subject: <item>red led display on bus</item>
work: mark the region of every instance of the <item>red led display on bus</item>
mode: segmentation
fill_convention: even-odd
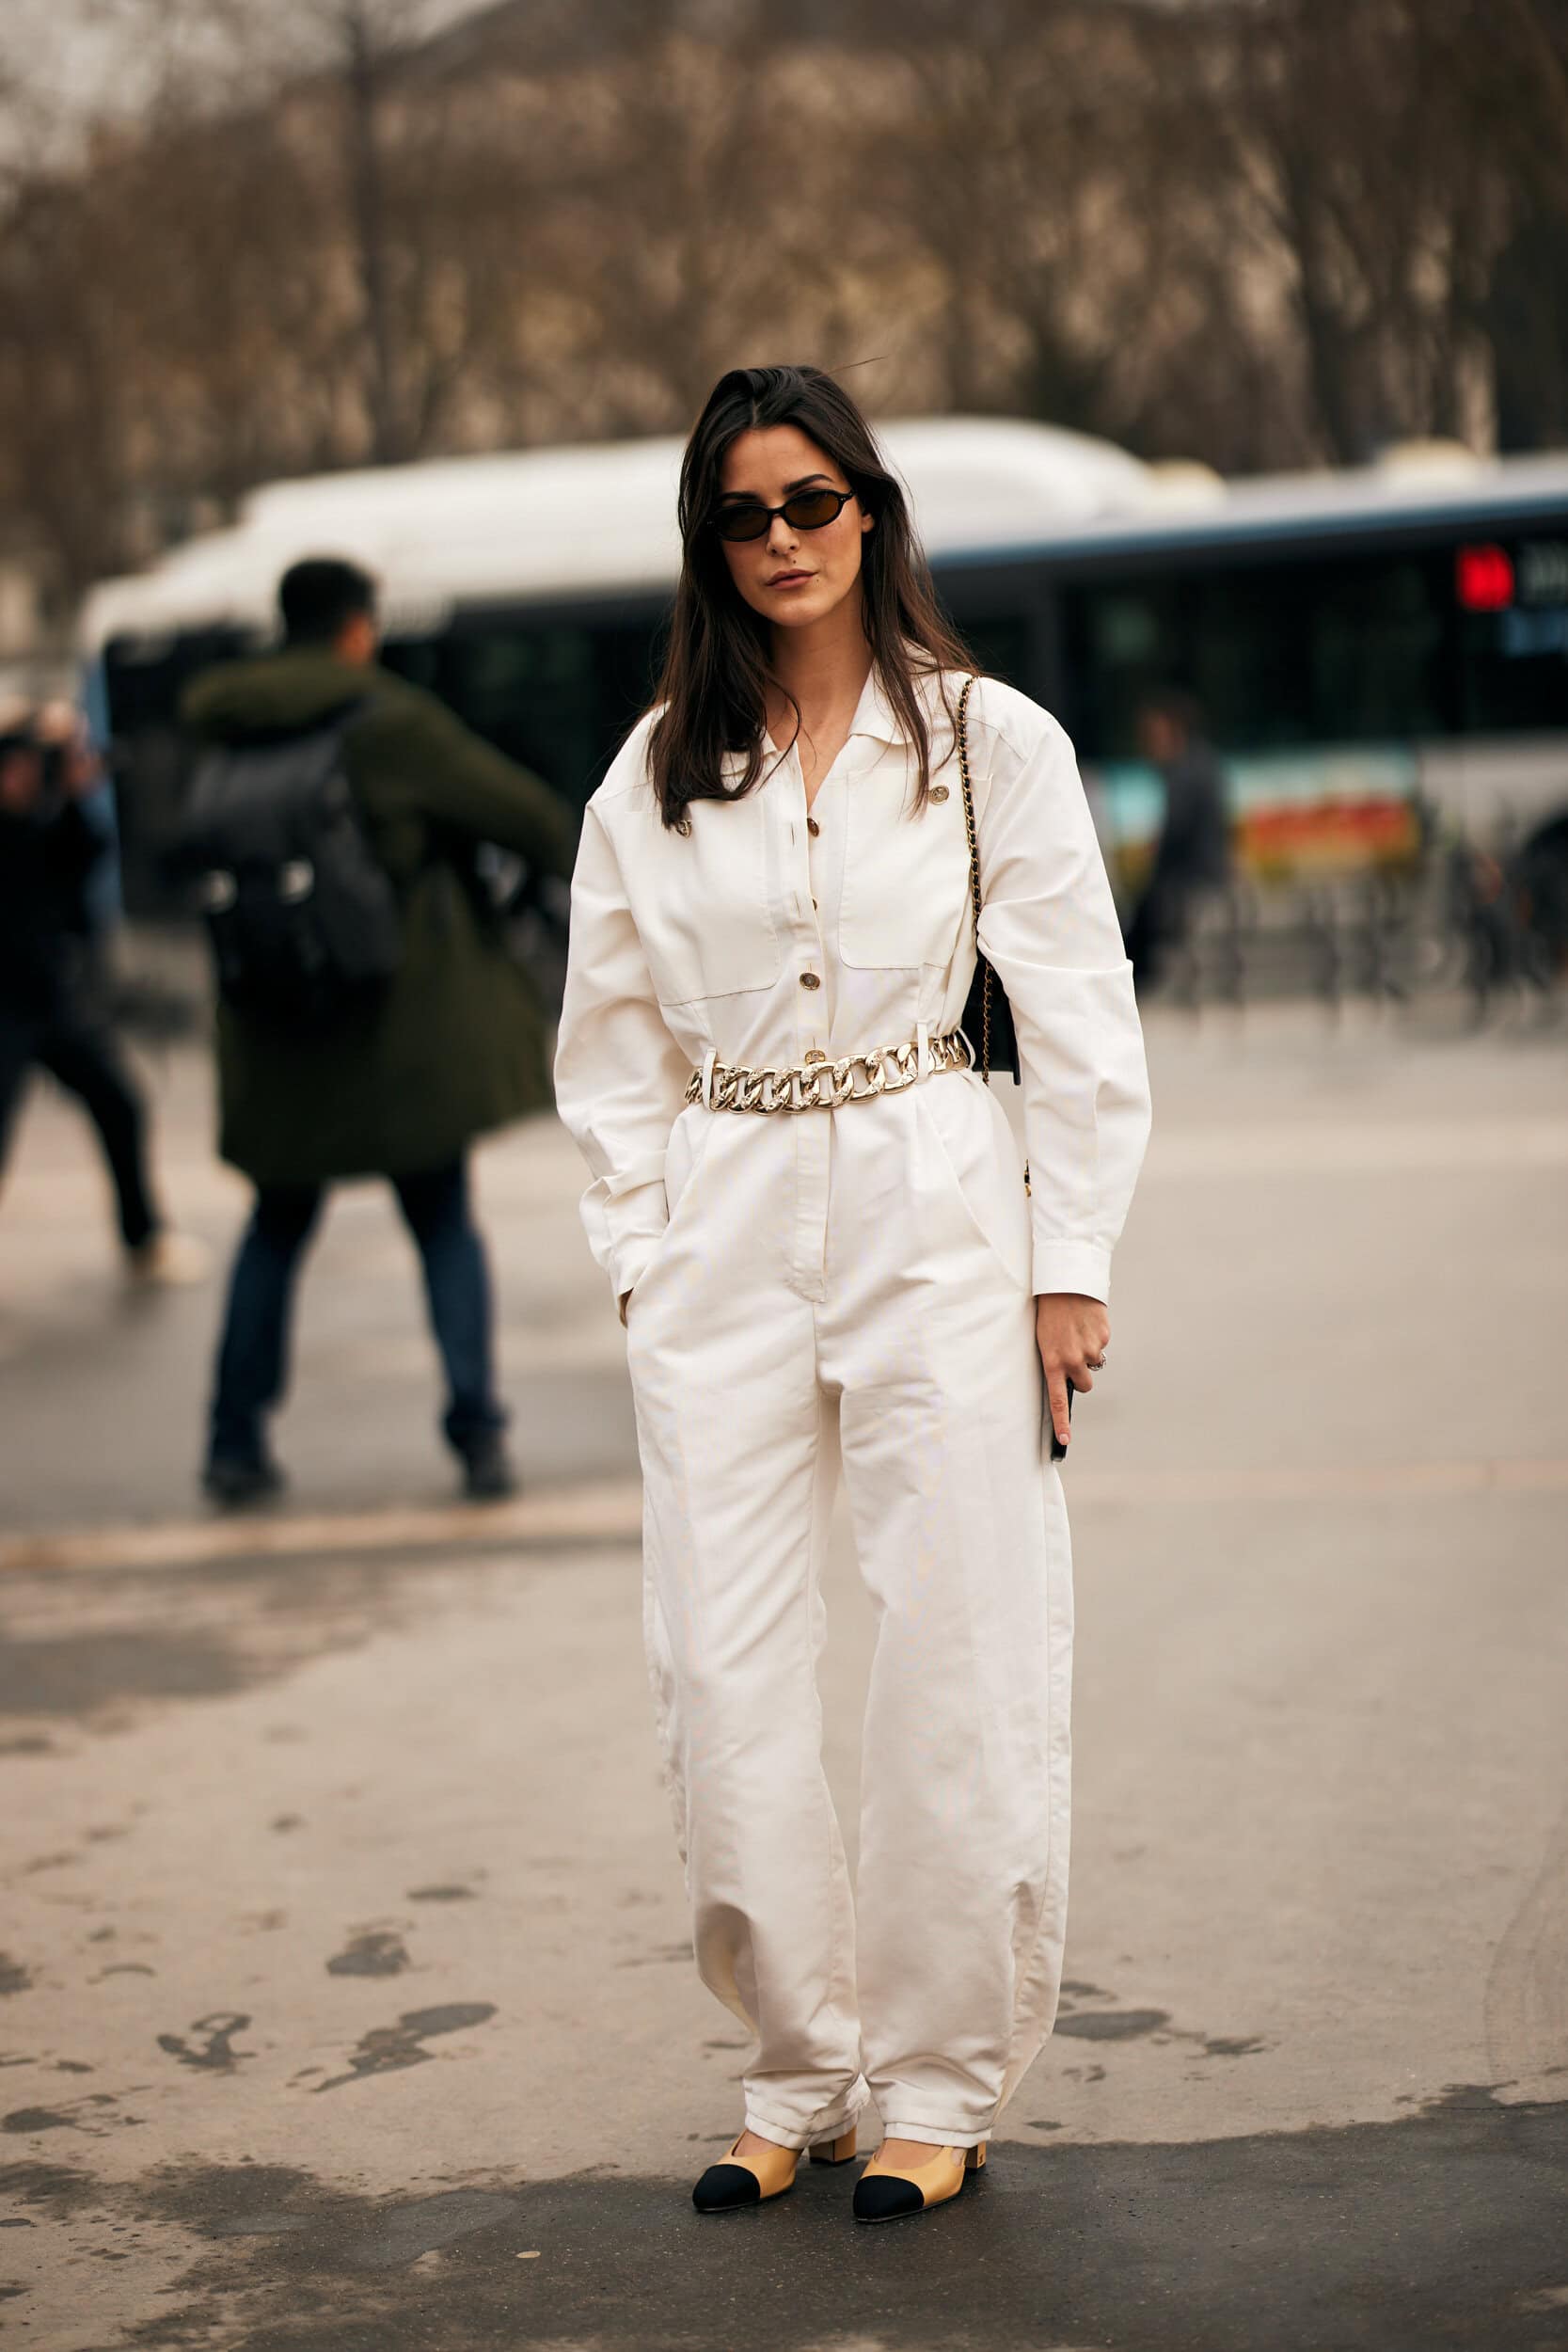
[[[1475,612],[1493,612],[1507,609],[1514,598],[1514,572],[1513,561],[1503,548],[1494,545],[1461,547],[1456,557],[1456,586],[1458,602],[1463,609]]]

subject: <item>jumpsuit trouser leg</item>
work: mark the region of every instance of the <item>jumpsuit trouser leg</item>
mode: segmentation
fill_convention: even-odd
[[[710,1114],[685,1181],[671,1187],[671,1221],[628,1311],[628,1341],[645,1489],[645,1627],[656,1708],[705,1981],[759,2037],[746,2081],[748,2124],[792,2146],[844,2128],[874,2091],[888,2132],[958,2146],[982,2139],[1053,2023],[1061,1965],[1068,1857],[1071,1566],[1059,1479],[1041,1457],[1041,1385],[1028,1274],[1027,1209],[1003,1113],[970,1081],[942,1076],[899,1099],[836,1113],[815,1279],[800,1283],[799,1202],[776,1124]],[[840,1449],[861,1565],[878,1622],[864,1735],[859,1925],[823,1765],[816,1669],[825,1623],[818,1579]],[[922,1098],[948,1089],[940,1118]]]
[[[896,1108],[908,1126],[897,1164],[865,1124],[835,1127],[834,1199],[849,1212],[829,1221],[825,1310],[819,1319],[820,1370],[839,1391],[843,1473],[876,1632],[863,1732],[857,1915],[863,2070],[888,2135],[960,2147],[982,2141],[1054,2024],[1065,1935],[1070,1815],[1071,1559],[1061,1479],[1042,1453],[1043,1403],[1021,1180],[997,1111],[977,1086],[942,1078]]]
[[[688,1327],[684,1344],[660,1312],[657,1353],[647,1343],[673,1280],[666,1248],[657,1290],[634,1300],[627,1322],[644,1479],[644,1630],[656,1716],[691,1909],[694,1951],[703,1981],[758,2037],[759,2050],[744,2079],[747,2125],[791,2147],[844,2131],[866,2101],[860,2070],[852,1900],[843,1840],[822,1764],[816,1667],[826,1627],[819,1583],[838,1467],[833,1416],[815,1383],[809,1304],[777,1295],[749,1336],[750,1375],[737,1384],[722,1329]]]

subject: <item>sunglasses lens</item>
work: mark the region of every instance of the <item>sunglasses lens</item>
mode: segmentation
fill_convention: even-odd
[[[832,489],[822,489],[804,492],[787,501],[784,510],[784,518],[793,529],[815,529],[823,527],[834,520],[847,501],[845,496]]]
[[[721,537],[730,541],[747,541],[761,538],[768,530],[771,518],[767,509],[759,504],[736,504],[720,509],[717,518],[717,527]]]

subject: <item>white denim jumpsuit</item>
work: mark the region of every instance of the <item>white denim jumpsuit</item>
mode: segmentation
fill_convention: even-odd
[[[952,730],[929,681],[933,797],[914,812],[915,761],[873,670],[844,747],[811,805],[793,748],[740,800],[692,803],[689,837],[663,827],[644,769],[649,719],[636,728],[589,804],[573,884],[570,958],[555,1073],[559,1107],[593,1171],[582,1216],[614,1296],[631,1291],[626,1329],[645,1495],[644,1589],[647,1656],[703,1979],[758,2038],[744,2078],[747,2125],[788,2146],[839,2133],[874,2094],[888,2134],[961,2147],[982,2140],[1053,2025],[1062,1961],[1069,1859],[1071,1595],[1069,1525],[1043,1411],[1033,1296],[1069,1291],[1101,1298],[1147,1138],[1149,1099],[1130,967],[1069,739],[1050,713],[994,679],[975,683],[966,717],[984,904],[979,939],[1007,992],[1021,1041],[1031,1199],[1004,1104],[974,1071],[944,1071],[872,1100],[768,1116],[682,1104],[689,1076],[707,1060],[773,1068],[943,1033],[958,1025],[974,963],[965,819]],[[816,1664],[826,1629],[817,1581],[840,1470],[877,1627],[863,1745],[862,1836],[856,1897],[822,1766]]]

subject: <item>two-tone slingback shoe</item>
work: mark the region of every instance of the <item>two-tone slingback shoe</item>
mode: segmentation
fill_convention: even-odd
[[[872,2157],[856,2185],[852,2201],[855,2219],[869,2222],[913,2217],[958,2195],[967,2174],[984,2169],[988,2145],[983,2142],[972,2148],[936,2147],[926,2164],[896,2168],[883,2166],[879,2151]]]
[[[709,2214],[737,2210],[782,2195],[794,2187],[800,2151],[770,2144],[765,2151],[754,2151],[742,2158],[736,2153],[744,2130],[729,2149],[725,2158],[709,2167],[695,2185],[691,2196],[698,2212]],[[856,2129],[852,2126],[841,2136],[812,2144],[809,2156],[814,2163],[839,2165],[850,2161],[856,2153]]]

